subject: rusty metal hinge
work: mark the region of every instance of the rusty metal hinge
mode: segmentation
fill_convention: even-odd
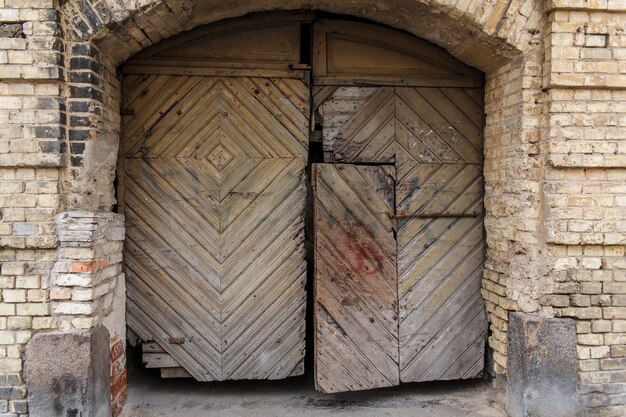
[[[417,213],[397,212],[395,215],[396,218],[423,218],[427,219],[432,218],[471,218],[478,217],[482,215],[482,213],[475,212],[471,213],[437,213],[433,214]]]

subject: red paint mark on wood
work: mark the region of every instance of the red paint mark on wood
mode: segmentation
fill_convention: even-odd
[[[350,236],[346,241],[346,248],[355,260],[355,272],[365,276],[371,276],[379,273],[383,270],[384,255],[380,253],[378,248],[360,244],[356,242],[357,241]]]

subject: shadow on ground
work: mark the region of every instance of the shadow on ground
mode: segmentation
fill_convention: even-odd
[[[160,379],[158,372],[136,368],[129,378],[129,399],[120,417],[279,417],[340,416],[379,417],[506,417],[502,407],[501,393],[493,389],[488,381],[481,380],[406,384],[399,387],[334,395],[326,395],[316,392],[311,377],[296,377],[278,381],[251,381],[199,382],[188,379]]]

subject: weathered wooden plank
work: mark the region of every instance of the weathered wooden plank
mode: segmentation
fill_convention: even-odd
[[[160,370],[160,374],[161,378],[190,378],[193,376],[183,368],[181,367],[175,367],[173,368],[163,368]]]
[[[227,19],[178,34],[145,49],[127,61],[122,67],[123,72],[139,71],[154,72],[156,68],[168,67],[172,70],[178,69],[178,75],[186,70],[205,70],[204,76],[224,76],[225,74],[215,70],[228,69],[240,69],[257,70],[261,68],[266,71],[265,76],[285,77],[293,67],[298,67],[300,62],[300,31],[302,22],[310,22],[312,18],[311,12],[275,12],[254,15],[243,18]],[[256,73],[243,72],[236,76],[260,76]]]
[[[395,214],[397,218],[397,257],[399,312],[399,369],[402,382],[475,377],[482,371],[486,330],[484,306],[478,293],[484,259],[482,151],[482,116],[480,102],[473,89],[384,87],[376,88],[338,87],[320,106],[324,127],[324,148],[333,161],[378,163],[395,162],[397,173],[395,188]],[[344,213],[357,198],[348,186],[331,178],[316,185],[316,204],[321,197],[329,213]],[[368,380],[372,375],[365,373],[353,374],[350,367],[336,374],[345,380],[335,383],[332,378],[335,361],[332,366],[318,365],[323,383],[336,390],[351,389],[359,379]],[[326,263],[351,270],[349,248],[339,246],[345,260],[315,246]],[[324,309],[322,314],[333,327],[342,329],[346,320],[340,311]],[[341,231],[337,226],[329,239],[320,230],[324,225],[316,224],[322,243],[340,241]],[[380,240],[384,230],[377,231],[375,219],[367,218],[373,236]],[[342,294],[347,288],[322,286],[319,291]],[[351,231],[360,226],[344,216],[341,220]],[[372,302],[357,304],[362,311],[368,311],[374,306]],[[346,345],[342,354],[358,355]],[[324,350],[333,362],[340,357]],[[353,284],[362,294],[368,291]],[[319,272],[315,279],[323,278],[323,272]],[[355,335],[359,345],[364,342]],[[363,189],[362,183],[353,189]],[[374,322],[384,322],[379,316]]]
[[[166,353],[144,353],[142,360],[146,368],[176,368],[181,366],[168,354]]]
[[[161,289],[168,276],[156,269],[134,264],[128,258],[127,275],[127,323],[130,327],[139,329],[141,333],[148,333],[149,337],[155,340],[171,354],[175,356],[177,361],[198,379],[207,380],[218,380],[221,368],[220,355],[219,327],[212,324],[211,315],[203,313],[201,308],[188,308],[189,297],[180,297],[166,288]],[[171,336],[179,337],[187,335],[185,344],[171,345],[166,342]],[[154,282],[148,283],[143,281],[151,273],[155,278]],[[189,311],[184,316],[180,315],[179,311]]]
[[[479,163],[482,159],[482,118],[469,97],[460,89],[447,88],[446,93],[452,97],[462,97],[458,105],[436,88],[381,87],[377,88],[339,87],[320,106],[323,123],[324,151],[329,152],[334,162],[369,163],[411,162],[434,163]]]
[[[414,356],[400,359],[403,365],[401,372],[402,382],[417,381],[428,381],[440,379],[451,379],[474,378],[480,375],[482,368],[476,374],[465,376],[463,372],[458,371],[464,367],[455,365],[465,351],[473,346],[477,339],[481,339],[482,348],[479,352],[471,349],[475,356],[470,358],[463,358],[463,360],[472,364],[483,359],[486,327],[485,315],[482,301],[478,292],[472,293],[465,287],[460,288],[466,291],[464,294],[458,293],[443,306],[451,310],[446,314],[438,314],[432,321],[432,325],[424,326],[418,337],[413,337],[411,348],[415,352]],[[434,339],[425,337],[428,331],[435,331],[438,337]],[[451,373],[456,367],[458,374]],[[445,328],[445,332],[440,331],[441,326]]]
[[[393,124],[394,111],[393,94],[393,88],[380,88],[350,120],[343,125],[337,143],[338,145],[334,150],[333,158],[338,161],[357,162],[379,162],[383,163],[391,161],[377,159],[381,146],[385,148],[389,141],[394,139],[393,133],[395,128]],[[362,157],[361,153],[367,153],[368,157]],[[374,140],[377,136],[383,136],[377,140]],[[383,130],[382,135],[378,135]]]
[[[181,100],[183,96],[189,93],[199,81],[199,77],[163,77],[167,79],[163,85],[162,89],[144,97],[135,105],[135,110],[133,115],[124,121],[124,127],[125,137],[132,138],[140,138],[153,127],[162,117],[165,114]],[[123,148],[128,149],[132,149],[133,143],[128,141]],[[163,94],[166,90],[170,94]]]
[[[170,81],[170,77],[158,77],[154,75],[132,75],[124,78],[124,93],[123,114],[127,116],[134,116],[134,113],[142,108],[142,104],[149,99],[149,95],[155,96],[153,95],[161,91],[163,86],[166,82]],[[137,100],[142,100],[142,102],[137,102]]]
[[[438,88],[420,88],[415,90],[434,106],[455,130],[459,132],[478,151],[482,151],[482,119],[479,114],[475,114],[471,117],[464,113],[470,113],[473,107],[466,107],[468,103],[459,99],[455,101],[451,100]],[[462,106],[467,108],[460,108]],[[454,90],[459,91],[459,89]]]
[[[359,188],[354,187],[366,185],[366,183],[352,166],[337,164],[334,169],[320,169],[317,174],[316,181],[316,191],[324,200],[324,207],[331,213],[347,213],[342,218],[342,224],[346,224],[353,232],[353,238],[363,245],[367,244],[370,239],[383,249],[383,253],[393,253],[395,246],[395,241],[389,239],[389,234],[394,226],[387,220],[383,220],[383,216],[390,220],[393,216],[392,207],[387,205],[387,197],[381,198],[377,190],[370,186]],[[381,170],[386,167],[380,167]]]
[[[147,342],[143,342],[141,346],[142,346],[142,352],[147,353],[145,352],[154,353],[164,353],[165,351],[159,344],[153,341],[149,341]]]
[[[283,110],[263,97],[254,90],[247,90],[242,83],[246,81],[242,79],[228,78],[223,83],[229,88],[223,92],[224,97],[231,100],[236,111],[233,116],[240,117],[245,126],[254,127],[256,136],[262,135],[264,148],[275,150],[273,157],[291,158],[296,157],[305,157],[308,147],[308,128],[288,130],[294,124],[286,124],[288,119],[284,118]],[[283,94],[278,96],[275,101],[290,101]],[[305,113],[300,120],[306,124],[308,113],[308,105]],[[257,80],[257,83],[271,84],[266,78],[265,80]],[[239,123],[234,126],[240,127]]]
[[[338,145],[336,142],[338,137],[342,134],[342,129],[358,112],[370,99],[377,90],[376,88],[344,87],[340,87],[327,92],[325,101],[318,104],[321,120],[323,127],[323,146],[325,152],[333,152]]]
[[[130,75],[160,75],[183,76],[228,77],[261,77],[292,78],[298,80],[303,80],[307,78],[308,72],[304,70],[273,68],[276,65],[269,65],[268,68],[258,68],[264,65],[255,65],[245,69],[246,65],[240,63],[234,64],[230,62],[201,61],[197,60],[181,63],[180,59],[162,59],[158,60],[146,59],[138,59],[122,67],[122,73]],[[472,87],[477,83],[472,83],[462,82],[459,86]]]
[[[273,81],[276,86],[285,93],[283,94],[291,99],[292,99],[294,104],[300,108],[303,114],[306,114],[311,108],[311,90],[308,84],[287,78],[276,77]]]
[[[180,101],[169,110],[161,113],[161,117],[157,124],[152,126],[149,130],[143,133],[143,139],[127,150],[127,156],[132,157],[152,158],[165,157],[172,157],[178,155],[183,149],[193,149],[193,145],[190,141],[195,139],[199,141],[208,135],[199,133],[206,130],[205,123],[211,122],[219,110],[213,105],[219,93],[214,87],[215,80],[199,78],[198,82],[190,90],[185,96],[185,99]]]
[[[308,89],[306,97],[302,97],[304,92],[297,85],[303,83],[289,84],[282,80],[277,79],[270,82],[264,79],[257,78],[252,80],[254,82],[249,84],[247,79],[240,79],[240,82],[259,98],[265,107],[272,108],[272,111],[293,134],[296,138],[306,138],[308,131],[307,114],[309,102]]]
[[[434,89],[400,90],[402,118],[408,120],[418,117],[432,128],[431,142],[426,145],[442,163],[418,163],[414,161],[403,162],[398,170],[398,181],[396,185],[396,210],[398,218],[398,262],[400,310],[400,377],[403,382],[447,379],[472,378],[481,374],[484,364],[484,347],[487,329],[484,305],[480,296],[480,285],[484,260],[484,237],[482,217],[483,182],[481,164],[467,164],[480,161],[478,154],[482,152],[482,142],[466,140],[466,136],[478,135],[483,122],[475,101],[462,90],[449,88],[442,92]],[[446,126],[464,131],[465,135],[446,135]],[[457,147],[453,147],[452,138],[456,138]]]
[[[419,291],[414,291],[414,287],[403,286],[401,289],[403,297],[401,301],[401,312],[404,317],[408,317],[414,314],[410,323],[406,323],[403,329],[408,334],[412,334],[411,328],[418,329],[428,321],[441,305],[452,296],[469,276],[482,267],[483,255],[483,238],[479,224],[474,223],[467,232],[467,236],[463,236],[457,244],[444,245],[444,247],[436,246],[432,250],[433,256],[427,259],[422,258],[414,264],[420,265],[419,270],[408,270],[403,277],[408,277],[410,273],[419,276],[412,282],[419,287]],[[421,266],[430,262],[430,265]],[[437,274],[432,274],[434,269]]]
[[[476,164],[438,164],[439,169],[435,172],[424,182],[412,188],[413,184],[403,181],[399,186],[397,212],[400,217],[404,213],[420,214],[425,216],[432,215],[446,215],[452,213],[475,213],[468,210],[468,206],[474,206],[478,200],[481,200],[484,188],[481,166]],[[481,214],[482,210],[476,213]]]
[[[453,76],[426,76],[404,77],[379,77],[375,75],[365,75],[358,78],[348,75],[337,75],[333,76],[325,76],[315,77],[313,80],[316,86],[331,86],[335,87],[342,86],[358,86],[362,87],[383,86],[424,87],[438,87],[475,88],[481,88],[484,84],[484,79],[481,77]]]
[[[397,126],[403,129],[397,132],[398,138],[398,143],[401,144],[408,154],[401,158],[398,155],[397,162],[417,162],[426,163],[430,162],[453,163],[461,163],[465,161],[459,154],[455,146],[451,145],[443,139],[435,129],[431,128],[421,115],[419,106],[412,106],[398,96],[395,102],[396,117],[398,121]]]
[[[158,81],[156,75],[129,75],[123,79],[124,92],[122,114],[128,116],[135,111],[133,105],[136,99],[147,94],[149,90],[158,90],[157,82],[165,82],[165,78],[163,77]]]
[[[482,100],[482,89],[472,89],[475,90],[456,88],[442,88],[438,90],[445,95],[448,99],[451,102],[462,111],[463,111],[470,121],[480,129],[482,130],[482,122],[484,115]]]
[[[395,91],[399,98],[405,102],[407,106],[414,110],[419,116],[438,137],[442,138],[445,144],[456,152],[466,163],[478,163],[482,161],[482,149],[478,150],[473,144],[459,132],[455,122],[448,121],[442,114],[446,114],[450,109],[431,103],[419,93],[422,89],[416,88],[397,88]]]
[[[394,168],[387,166],[362,166],[318,164],[314,166],[315,215],[315,359],[316,387],[323,392],[337,392],[397,385],[399,381],[398,368],[397,285],[395,261],[394,223],[392,213]]]
[[[471,378],[480,375],[484,366],[484,350],[487,328],[485,309],[480,293],[485,243],[483,227],[483,190],[482,169],[479,164],[455,163],[427,163],[405,162],[399,167],[396,188],[396,212],[398,216],[398,250],[400,378],[402,382]]]
[[[326,102],[329,97],[336,91],[338,87],[334,86],[314,86],[312,89],[312,110],[316,111],[322,103]]]

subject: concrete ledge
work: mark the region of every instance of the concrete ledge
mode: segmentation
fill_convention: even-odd
[[[574,319],[546,318],[520,313],[511,313],[509,317],[508,340],[508,361],[507,365],[508,381],[506,392],[506,407],[510,417],[574,417],[579,415],[578,379],[576,349],[576,331]]]
[[[29,408],[30,417],[111,417],[111,366],[109,333],[103,326],[88,331],[68,333],[38,333],[27,344],[25,350],[24,375],[28,390]]]

